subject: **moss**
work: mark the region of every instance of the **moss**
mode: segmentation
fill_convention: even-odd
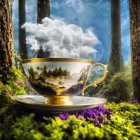
[[[7,140],[7,139],[24,140],[57,140],[55,139],[62,140],[66,139],[71,140],[102,140],[100,139],[107,140],[126,140],[131,139],[135,140],[140,139],[140,136],[139,129],[136,127],[140,125],[140,105],[136,104],[132,104],[124,102],[125,103],[116,104],[114,103],[106,104],[105,107],[110,109],[114,111],[113,112],[110,122],[109,120],[105,125],[101,125],[100,127],[96,126],[90,121],[81,120],[77,119],[74,115],[68,116],[70,117],[66,120],[62,120],[57,116],[50,117],[45,115],[46,114],[40,115],[40,113],[38,118],[38,113],[31,113],[27,111],[24,110],[13,103],[6,94],[0,94],[0,99],[4,102],[3,106],[1,102],[0,119],[0,139]]]
[[[74,115],[70,115],[67,120],[62,120],[56,115],[52,115],[52,117],[45,115],[47,114],[36,113],[32,113],[22,108],[14,103],[10,98],[10,94],[22,94],[26,93],[29,89],[26,84],[23,76],[21,71],[13,67],[10,72],[7,76],[7,82],[6,86],[0,83],[0,139],[5,140],[13,139],[16,140],[57,140],[66,140],[64,139],[73,140],[102,140],[100,139],[107,140],[130,140],[128,139],[136,140],[140,139],[140,127],[139,129],[140,123],[140,105],[136,104],[131,104],[126,102],[118,103],[120,104],[112,103],[106,104],[105,108],[112,109],[113,113],[110,120],[104,125],[98,126],[94,126],[93,121],[89,121],[77,119]],[[114,96],[117,95],[117,101],[119,101],[124,95],[123,99],[127,98],[127,92],[131,92],[132,87],[128,86],[131,80],[131,76],[130,73],[122,72],[123,73],[118,73],[113,76],[109,79],[108,84],[102,86],[102,90],[106,93],[111,97],[110,100],[114,99]],[[121,89],[119,85],[124,85],[124,89]],[[91,120],[91,118],[87,119]]]
[[[27,81],[21,69],[17,69],[16,67],[12,67],[7,75],[7,76],[6,80],[7,78],[6,84],[2,84],[4,83],[0,82],[0,93],[6,93],[10,95],[22,95],[28,93],[26,92],[31,92],[30,86]]]

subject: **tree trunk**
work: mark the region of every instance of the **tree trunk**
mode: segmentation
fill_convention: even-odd
[[[134,95],[135,97],[138,101],[140,104],[140,0],[129,0],[129,4],[130,18],[130,23],[131,39],[131,46],[132,66],[133,83],[134,87]]]
[[[41,23],[41,20],[46,17],[50,17],[50,1],[48,0],[37,0],[37,22],[40,23]]]
[[[37,0],[37,22],[40,23],[41,23],[42,19],[46,17],[50,17],[50,1],[48,0]],[[38,52],[37,51],[37,56],[38,58],[49,57],[50,55],[50,53],[48,51],[44,52],[43,51],[40,45],[40,48]]]
[[[111,0],[111,50],[110,54],[109,67],[109,73],[112,74],[113,74],[122,70],[123,68],[123,61],[122,57],[121,44],[121,24],[120,15],[121,11],[120,4],[120,0]]]
[[[0,0],[0,82],[1,80],[4,84],[6,81],[6,75],[11,67],[12,67],[12,61],[13,51],[12,53],[13,47],[13,33],[12,16],[12,12],[11,1],[9,0]]]
[[[19,52],[22,59],[27,59],[27,55],[26,40],[26,33],[25,28],[21,28],[22,25],[26,22],[26,18],[25,5],[25,0],[18,0],[19,15]]]

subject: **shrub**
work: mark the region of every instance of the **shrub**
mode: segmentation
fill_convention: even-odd
[[[133,95],[133,91],[132,80],[131,73],[127,72],[120,72],[110,76],[108,75],[105,81],[104,81],[95,88],[90,90],[89,91],[89,95],[94,96],[100,97],[104,97],[108,99],[109,102],[118,102],[127,101],[131,99],[132,99]]]
[[[2,84],[4,83],[0,82],[0,93],[6,93],[10,95],[20,95],[27,94],[28,91],[29,93],[33,91],[32,90],[26,79],[23,74],[21,69],[18,69],[14,67],[12,67],[7,75],[7,76],[6,80],[7,78],[6,84]]]

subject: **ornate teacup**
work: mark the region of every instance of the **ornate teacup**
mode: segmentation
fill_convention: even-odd
[[[107,70],[105,65],[101,64],[95,64],[94,65],[93,60],[88,59],[70,58],[31,58],[33,59],[29,59],[23,60],[23,68],[25,73],[28,78],[29,81],[32,86],[39,94],[44,96],[48,98],[47,99],[46,103],[52,105],[68,105],[72,104],[69,99],[73,96],[76,95],[84,95],[84,91],[90,86],[94,86],[94,87],[105,79]],[[87,82],[91,71],[95,66],[101,66],[104,70],[104,72],[103,77],[89,85],[86,85]]]

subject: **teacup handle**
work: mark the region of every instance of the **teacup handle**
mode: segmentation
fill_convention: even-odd
[[[93,83],[88,85],[84,87],[82,91],[82,95],[84,96],[85,92],[86,89],[92,86],[96,87],[97,85],[98,84],[102,82],[105,78],[107,74],[107,66],[99,63],[95,64],[93,64],[91,69],[93,70],[95,67],[99,66],[103,68],[104,69],[104,73],[102,77],[98,80],[94,81]]]

